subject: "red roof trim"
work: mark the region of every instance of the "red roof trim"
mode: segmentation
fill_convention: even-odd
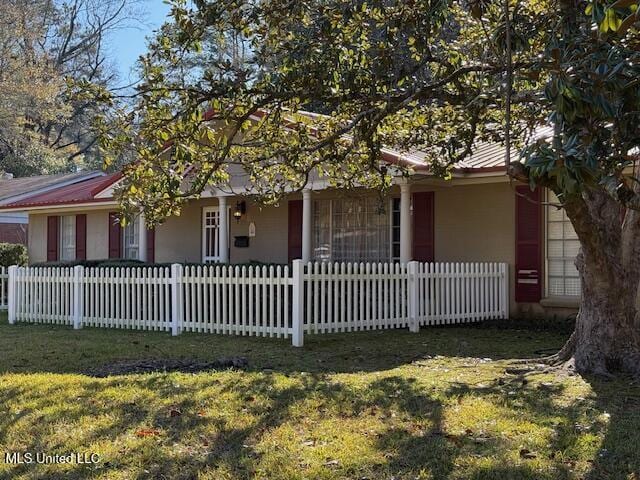
[[[96,195],[118,181],[123,177],[123,172],[118,172],[107,177],[104,182],[96,186],[91,192],[92,195]]]
[[[11,210],[9,209],[21,210],[28,209],[34,207],[44,207],[49,206],[54,207],[59,205],[62,206],[77,204],[88,204],[92,203],[113,202],[113,198],[95,198],[91,199],[80,199],[76,200],[56,201],[43,202],[24,204],[10,204],[1,206],[0,210]]]

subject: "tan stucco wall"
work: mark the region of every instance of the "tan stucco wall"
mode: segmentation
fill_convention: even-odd
[[[201,262],[201,213],[203,205],[217,205],[217,200],[211,199],[191,202],[183,208],[180,216],[175,216],[168,219],[161,225],[156,228],[155,241],[155,252],[156,262],[162,263],[173,262]]]
[[[87,212],[87,259],[104,259],[108,258],[108,243],[109,221],[109,213],[108,209],[103,211]]]
[[[511,309],[515,309],[517,304],[513,301],[515,289],[515,195],[513,188],[507,183],[442,187],[414,186],[413,191],[429,190],[434,191],[435,261],[448,262],[507,262],[509,266]]]
[[[252,202],[247,202],[247,212],[239,222],[231,217],[230,222],[230,232],[231,236],[230,243],[230,261],[235,262],[246,262],[254,260],[273,263],[286,263],[288,259],[288,211],[287,200],[283,200],[279,206],[262,206]],[[249,248],[238,248],[233,246],[234,236],[247,236],[249,232],[249,225],[252,221],[255,225],[256,236],[249,239],[250,244]],[[229,204],[232,212],[235,207],[235,200]]]
[[[84,213],[87,215],[87,240],[86,244],[88,260],[104,259],[108,258],[108,215],[109,210],[95,210],[91,211],[71,211],[62,213],[40,214],[29,214],[29,239],[28,246],[30,263],[46,262],[47,224],[47,217],[50,215],[73,215]]]
[[[231,215],[238,199],[231,197],[226,201],[230,211],[230,261],[235,264],[255,260],[264,262],[287,263],[288,219],[286,201],[282,202],[281,206],[263,206],[246,200],[246,213],[238,223]],[[219,205],[216,199],[203,199],[191,202],[184,207],[180,216],[170,218],[156,229],[156,242],[155,249],[157,262],[172,262],[176,261],[199,262],[202,257],[202,234],[201,223],[203,207]],[[233,245],[235,236],[248,235],[251,221],[256,225],[256,236],[251,238],[249,248],[238,248]]]
[[[36,263],[46,261],[47,222],[47,215],[39,215],[29,214],[28,246],[29,263]]]

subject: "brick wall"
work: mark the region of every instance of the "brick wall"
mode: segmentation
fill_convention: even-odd
[[[24,224],[0,223],[0,243],[16,243],[27,244],[27,237],[28,226]]]

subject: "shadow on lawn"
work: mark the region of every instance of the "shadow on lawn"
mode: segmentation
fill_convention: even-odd
[[[90,328],[74,331],[66,327],[37,325],[0,325],[0,372],[29,373],[82,373],[97,366],[120,360],[182,358],[206,361],[231,356],[246,356],[251,370],[269,369],[283,372],[336,373],[371,372],[389,370],[422,358],[426,355],[439,355],[449,357],[487,357],[495,360],[517,358],[533,358],[557,349],[564,343],[563,334],[534,332],[523,330],[505,330],[456,327],[439,328],[435,327],[424,328],[417,334],[402,330],[358,332],[324,335],[306,335],[304,348],[293,348],[288,339],[241,337],[191,333],[173,337],[165,333]]]
[[[429,472],[430,478],[445,479],[455,476],[459,458],[484,459],[466,470],[465,478],[505,480],[520,479],[550,480],[575,478],[572,471],[577,461],[590,461],[592,468],[584,478],[590,480],[635,478],[640,472],[640,404],[637,389],[621,382],[590,381],[594,393],[589,397],[561,403],[566,386],[558,382],[531,382],[523,375],[505,375],[483,384],[453,383],[444,391],[433,391],[409,377],[389,376],[360,385],[348,384],[327,376],[314,374],[283,378],[268,374],[229,376],[223,380],[207,377],[180,386],[172,376],[152,375],[78,382],[71,390],[75,397],[52,408],[52,399],[69,392],[58,386],[38,387],[29,385],[0,389],[0,404],[5,405],[17,400],[26,407],[14,416],[0,416],[0,445],[26,429],[40,432],[21,444],[27,451],[67,452],[72,444],[82,448],[97,442],[109,442],[123,447],[97,469],[75,464],[63,477],[85,479],[121,474],[126,478],[154,478],[191,479],[201,475],[207,478],[250,478],[279,470],[280,463],[311,479],[331,472],[341,478],[418,478],[422,472]],[[532,423],[552,429],[549,444],[536,449],[528,445],[519,445],[510,438],[481,432],[448,433],[444,427],[444,411],[469,399],[484,399]],[[331,419],[345,423],[364,418],[384,419],[379,429],[367,437],[381,457],[342,458],[338,439],[334,456],[318,459],[309,453],[327,435],[313,425]],[[39,466],[25,465],[12,468],[8,479],[23,474],[29,478],[62,478]],[[56,432],[56,425],[77,425],[99,419],[96,425],[79,434],[71,432],[72,441]],[[597,455],[585,458],[584,442],[595,442],[597,434],[605,437]],[[159,432],[126,446],[128,437],[149,428]],[[528,448],[538,458],[514,460],[520,448]],[[136,395],[119,398],[112,395],[126,384]],[[541,468],[537,460],[547,461],[551,468]],[[601,418],[605,411],[611,415],[609,422]],[[289,432],[278,437],[281,427]],[[172,417],[170,408],[181,413]],[[285,469],[279,478],[288,478]]]
[[[246,378],[222,385],[217,382],[198,384],[201,389],[216,389],[219,396],[241,398],[247,406],[240,413],[252,419],[241,426],[234,425],[226,416],[203,416],[196,414],[202,407],[196,399],[195,392],[186,392],[181,401],[172,407],[184,413],[178,416],[167,415],[167,410],[154,403],[111,402],[112,417],[109,422],[92,429],[73,442],[87,446],[98,440],[120,443],[134,430],[153,428],[162,433],[136,445],[123,448],[121,458],[110,459],[98,469],[76,464],[65,471],[65,478],[87,479],[112,474],[125,474],[125,478],[153,478],[190,479],[206,474],[214,478],[251,478],[265,472],[274,461],[273,450],[265,452],[265,437],[284,425],[296,422],[296,409],[308,401],[316,407],[317,422],[330,415],[346,421],[363,416],[390,418],[396,415],[408,418],[423,427],[417,432],[387,425],[375,435],[375,447],[386,454],[386,461],[370,463],[366,458],[354,458],[349,465],[344,459],[335,466],[321,459],[315,462],[305,455],[305,449],[313,449],[306,436],[292,438],[286,448],[286,467],[300,468],[304,458],[309,463],[305,466],[312,477],[328,469],[339,469],[341,478],[387,478],[391,475],[413,475],[425,469],[436,473],[436,478],[444,478],[452,471],[456,448],[442,433],[442,405],[416,385],[414,381],[395,376],[374,381],[365,388],[356,388],[315,375],[302,376],[301,381],[284,387],[276,384],[272,375]],[[56,392],[32,392],[29,388],[0,391],[0,402],[4,404],[12,398],[28,396],[29,408],[10,421],[4,420],[0,425],[0,444],[6,440],[12,429],[25,428],[25,422],[54,424],[58,422],[73,424],[104,414],[99,404],[106,388],[118,386],[116,379],[84,385],[77,406],[68,403],[55,415],[40,413],[50,407],[49,396]],[[156,376],[130,380],[142,391],[153,391],[161,398],[176,394],[171,382]],[[44,432],[23,447],[28,451],[60,452],[69,447],[62,437],[57,444]],[[31,478],[61,478],[41,466],[21,465],[11,469],[10,478],[25,475]],[[153,449],[159,439],[164,446],[190,443],[189,448],[178,448],[170,452]],[[95,399],[96,403],[85,406],[84,399]],[[145,458],[143,466],[134,464]],[[190,444],[195,437],[199,443]],[[287,478],[281,471],[279,478]]]
[[[330,372],[382,372],[431,355],[501,359],[536,357],[536,352],[562,345],[563,336],[546,333],[458,328],[431,328],[414,335],[405,331],[368,332],[306,337],[307,347],[294,350],[286,340],[190,334],[171,339],[167,334],[88,329],[78,332],[47,326],[0,326],[0,370],[7,372],[82,372],[90,364],[128,358],[175,357],[210,359],[231,355],[245,355],[254,371],[269,369],[282,374],[223,375],[225,381],[209,376],[185,376],[180,386],[172,375],[140,375],[97,380],[74,376],[71,386],[57,383],[34,385],[28,382],[0,388],[0,405],[24,405],[23,409],[0,416],[0,444],[18,444],[27,451],[68,452],[70,448],[109,443],[115,450],[98,469],[80,465],[70,466],[63,478],[90,479],[112,474],[130,478],[168,478],[175,479],[272,476],[282,468],[281,476],[360,478],[417,478],[424,472],[436,479],[458,478],[460,460],[476,462],[465,468],[466,479],[570,479],[576,462],[591,463],[586,480],[640,478],[640,403],[637,387],[621,380],[610,383],[588,378],[593,392],[590,397],[560,403],[565,384],[529,382],[526,376],[508,375],[478,384],[450,382],[444,390],[431,390],[411,377],[393,373],[361,383],[343,383]],[[509,437],[478,432],[446,432],[444,412],[468,398],[483,399],[510,414],[517,414],[549,430],[549,444],[536,448],[517,444]],[[350,426],[367,417],[379,426],[372,432],[357,431],[360,440],[370,443],[373,454],[360,456],[340,452],[340,439],[335,439],[335,457],[319,457],[312,452],[322,450],[323,433],[314,424],[333,421]],[[62,478],[60,473],[40,466],[24,465],[13,468],[3,478]],[[519,449],[528,447],[537,458],[518,457]],[[136,431],[155,430],[149,437],[136,438]],[[56,430],[72,427],[67,437]],[[93,424],[77,432],[73,426]],[[542,460],[551,467],[541,468],[537,461]],[[586,451],[585,442],[598,443]],[[20,441],[21,432],[32,433]],[[585,458],[585,451],[598,453]],[[605,436],[601,446],[597,436]]]
[[[586,378],[596,395],[596,401],[597,409],[610,415],[603,442],[597,456],[593,459],[592,470],[585,476],[585,480],[617,479],[624,480],[631,480],[640,479],[640,394],[637,383],[622,379],[610,383],[597,378]]]
[[[447,391],[447,396],[492,396],[509,409],[518,412],[536,424],[549,424],[554,430],[551,443],[541,452],[532,452],[534,456],[545,455],[552,463],[555,470],[545,475],[530,468],[526,463],[516,468],[497,468],[493,466],[478,469],[470,479],[506,479],[529,478],[567,479],[576,478],[573,470],[577,462],[581,460],[591,465],[589,471],[580,479],[587,480],[617,479],[626,480],[640,478],[640,401],[638,386],[628,380],[603,381],[597,378],[583,378],[590,384],[593,394],[588,398],[578,398],[566,405],[559,405],[557,401],[564,391],[563,384],[540,383],[530,386],[525,375],[498,378],[488,386],[476,387],[465,384],[455,384]],[[600,445],[594,445],[597,453],[589,458],[580,458],[584,453],[585,443],[597,442],[597,436],[605,436]]]

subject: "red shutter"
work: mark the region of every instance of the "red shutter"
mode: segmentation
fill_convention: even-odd
[[[58,243],[59,235],[58,231],[59,225],[59,216],[47,216],[47,261],[58,261]]]
[[[289,262],[302,257],[302,230],[303,208],[303,204],[302,200],[290,200],[288,203],[288,258]]]
[[[109,258],[121,258],[121,241],[122,233],[121,226],[119,222],[119,217],[117,212],[109,212],[109,226],[108,224],[109,232],[109,246],[108,250]]]
[[[515,298],[516,302],[538,302],[541,298],[542,291],[541,286],[542,262],[542,218],[541,189],[539,188],[532,192],[528,186],[521,185],[516,187],[516,275]]]
[[[147,247],[146,245],[147,251],[147,262],[151,263],[155,263],[155,229],[148,229],[147,232]]]
[[[87,234],[86,232],[87,218],[86,214],[80,214],[76,216],[76,249],[75,256],[76,260],[86,260],[86,242]]]
[[[434,192],[415,192],[413,196],[413,260],[425,262],[434,262]]]

